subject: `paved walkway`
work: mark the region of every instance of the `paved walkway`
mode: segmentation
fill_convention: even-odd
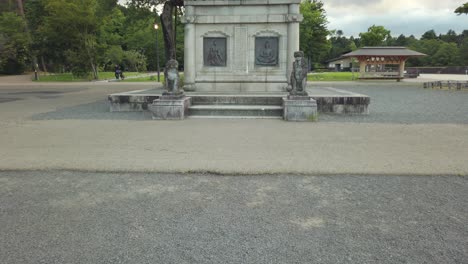
[[[468,175],[468,125],[459,123],[437,124],[425,124],[361,123],[355,122],[289,123],[278,120],[247,120],[191,119],[181,122],[126,119],[122,120],[94,119],[94,105],[103,105],[107,94],[153,87],[157,84],[95,83],[56,84],[0,85],[0,98],[7,98],[0,105],[0,169],[8,170],[64,169],[98,171],[208,172],[242,174],[283,173],[326,174],[384,174],[439,175],[443,174]],[[34,116],[73,107],[90,108],[81,115],[91,115],[89,119],[32,120]],[[122,113],[111,113],[118,118]]]

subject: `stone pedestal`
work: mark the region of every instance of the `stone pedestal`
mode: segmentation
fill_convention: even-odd
[[[308,96],[288,96],[287,98],[283,98],[283,104],[284,110],[283,117],[285,121],[313,122],[318,121],[318,116],[317,105],[316,101],[312,99]]]
[[[153,113],[153,120],[183,120],[188,114],[189,107],[191,106],[191,98],[183,96],[179,97],[175,96],[163,96],[159,99],[154,100],[152,105],[149,106],[149,110]]]

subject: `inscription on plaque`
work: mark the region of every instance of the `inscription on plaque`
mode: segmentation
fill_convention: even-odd
[[[279,37],[255,37],[255,64],[258,66],[278,66],[279,48]]]
[[[226,38],[214,38],[204,38],[203,49],[204,47],[204,65],[212,67],[222,67],[226,66],[226,55],[227,51],[226,44]]]

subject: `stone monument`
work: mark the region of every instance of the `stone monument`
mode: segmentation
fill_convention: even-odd
[[[160,98],[153,101],[153,104],[149,106],[149,110],[153,113],[153,119],[161,120],[180,120],[184,119],[188,114],[188,110],[191,104],[191,98],[185,96],[184,92],[180,90],[180,79],[178,69],[178,63],[175,59],[170,59],[166,64],[164,73],[165,79],[165,90]]]
[[[299,12],[299,5],[301,0],[205,0],[184,0],[185,14],[184,20],[185,26],[184,90],[189,91],[246,92],[284,92],[288,86],[289,76],[292,70],[294,51],[299,50],[299,24],[302,20],[302,16]]]
[[[317,111],[317,103],[308,94],[306,90],[307,84],[307,76],[308,70],[307,65],[304,59],[304,54],[301,50],[294,53],[295,60],[293,63],[293,69],[290,78],[290,82],[288,88],[289,94],[287,98],[283,98],[283,102],[284,112],[283,116],[286,121],[317,121],[318,116]]]

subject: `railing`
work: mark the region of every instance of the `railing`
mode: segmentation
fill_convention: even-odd
[[[426,82],[423,84],[425,89],[429,88],[433,88],[432,89],[436,88],[441,89],[458,89],[456,90],[468,89],[468,81],[435,81],[433,82]]]
[[[400,73],[398,72],[367,72],[363,74],[362,73],[360,78],[363,79],[367,78],[372,79],[372,78],[377,79],[387,79],[385,78],[392,79],[396,79],[401,78]]]

